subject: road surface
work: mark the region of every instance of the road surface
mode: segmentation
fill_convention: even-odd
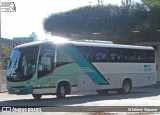
[[[142,109],[137,107],[142,106],[147,107],[149,108],[147,109],[154,109],[153,107],[159,111],[160,111],[160,91],[160,87],[151,86],[151,87],[136,88],[132,89],[132,90],[130,94],[125,94],[119,95],[115,92],[111,92],[107,95],[99,95],[95,93],[97,92],[92,91],[79,94],[76,94],[68,96],[64,99],[57,99],[56,96],[51,95],[47,96],[47,95],[42,96],[42,100],[34,100],[32,96],[33,95],[8,95],[8,93],[0,93],[0,106],[33,106],[38,107],[36,106],[41,106],[43,111],[53,111],[51,112],[59,111],[55,113],[58,114],[66,114],[67,110],[65,110],[65,107],[57,108],[54,107],[64,106],[68,106],[71,112],[71,113],[68,114],[75,114],[73,113],[72,112],[76,112],[78,114],[87,114],[92,115],[97,114],[97,109],[101,110],[98,111],[104,111],[100,109],[100,108],[102,108],[106,109],[106,111],[102,112],[98,112],[98,114],[99,115],[105,115],[107,111],[108,112],[119,112],[124,111],[120,109],[124,109],[127,107],[125,106],[130,107],[133,111],[128,113],[128,111],[126,111],[128,115],[137,110],[134,111],[135,107],[138,109]],[[96,113],[92,112],[91,113],[89,112],[94,110]],[[108,111],[107,108],[110,108],[110,111]],[[45,108],[47,105],[48,109]],[[140,110],[138,111],[139,110],[136,111],[141,112]],[[155,106],[159,106],[159,107],[155,107]],[[78,107],[80,108],[75,108]],[[154,112],[156,111],[151,111]]]

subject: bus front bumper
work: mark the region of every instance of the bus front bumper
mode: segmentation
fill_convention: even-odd
[[[31,87],[23,87],[17,88],[9,87],[8,89],[8,93],[11,94],[23,95],[32,94],[33,90],[33,88]]]

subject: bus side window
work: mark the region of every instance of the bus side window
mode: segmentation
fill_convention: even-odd
[[[40,65],[39,63],[40,67],[39,65],[40,69],[38,70],[43,71],[51,71],[52,65],[52,60],[53,60],[51,56],[48,54],[44,55],[43,55],[40,61]]]
[[[135,59],[134,50],[130,49],[123,49],[123,61],[126,62],[135,62]]]
[[[109,51],[109,58],[110,62],[121,62],[122,60],[122,54],[120,49],[114,48],[110,48]]]
[[[91,62],[93,61],[93,48],[88,46],[82,46],[84,47],[80,46],[76,46],[76,47],[81,54],[88,60]]]
[[[136,62],[141,63],[145,62],[145,51],[143,50],[136,50],[136,58],[137,58]]]
[[[155,56],[154,51],[150,50],[152,51],[148,51],[144,52],[146,53],[146,63],[155,63]]]
[[[108,57],[107,48],[103,47],[105,48],[101,47],[103,48],[99,47],[95,47],[94,50],[94,55],[95,53],[94,58],[94,62],[107,62],[108,61]]]

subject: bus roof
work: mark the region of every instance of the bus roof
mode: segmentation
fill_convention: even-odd
[[[154,50],[154,48],[150,46],[143,46],[129,45],[115,44],[111,44],[97,43],[87,43],[77,42],[72,43],[77,46],[89,46],[102,47],[116,48],[121,48],[134,49],[143,49],[150,50]]]
[[[60,44],[72,44],[76,46],[86,46],[101,47],[105,47],[116,48],[120,48],[135,49],[141,49],[150,50],[154,50],[154,48],[150,46],[142,46],[130,45],[114,44],[110,42],[106,43],[108,42],[104,43],[106,42],[97,42],[81,41],[75,41],[69,40],[65,42],[57,43],[52,40],[45,40],[41,41],[38,41],[27,43],[20,45],[16,46],[15,49],[24,47],[28,47],[32,46],[39,45],[47,43]]]
[[[14,48],[15,49],[20,48],[33,46],[38,45],[44,44],[50,41],[33,41],[35,42],[30,42],[19,45]]]

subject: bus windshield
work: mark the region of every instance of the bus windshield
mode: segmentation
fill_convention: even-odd
[[[37,59],[38,53],[38,47],[36,46],[32,47],[22,48],[17,49],[19,48],[13,50],[10,56],[10,60],[8,64],[7,73],[7,78],[8,80],[12,80],[16,81],[25,80],[30,78],[34,75],[36,68]]]

